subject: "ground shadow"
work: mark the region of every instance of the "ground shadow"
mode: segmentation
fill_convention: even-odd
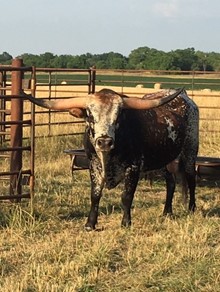
[[[220,178],[212,179],[208,178],[204,179],[199,179],[201,178],[197,179],[197,187],[203,187],[214,188],[219,187],[220,189]]]
[[[71,211],[64,215],[65,214],[60,214],[59,217],[62,220],[70,221],[76,219],[80,219],[84,218],[88,216],[90,207],[88,206],[78,206],[77,209]],[[121,205],[119,204],[106,204],[108,205],[103,205],[99,207],[99,214],[110,215],[114,213],[121,213],[122,211]]]

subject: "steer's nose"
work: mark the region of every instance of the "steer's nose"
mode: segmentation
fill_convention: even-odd
[[[97,137],[96,144],[96,148],[102,151],[109,151],[114,148],[114,143],[112,138],[110,137],[99,137],[98,139]]]

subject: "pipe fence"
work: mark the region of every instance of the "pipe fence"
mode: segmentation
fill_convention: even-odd
[[[24,198],[31,198],[34,191],[34,161],[35,137],[46,137],[62,135],[76,135],[80,137],[84,130],[84,121],[72,117],[66,112],[55,112],[35,106],[21,96],[22,90],[37,97],[51,99],[67,98],[75,96],[80,96],[90,94],[103,88],[108,87],[120,93],[128,95],[141,97],[145,94],[168,88],[185,87],[189,96],[198,104],[200,111],[200,139],[204,144],[211,145],[219,145],[220,139],[220,72],[159,71],[135,70],[98,70],[94,67],[87,70],[52,68],[43,68],[25,67],[20,59],[14,59],[11,66],[0,66],[0,180],[2,184],[1,189],[0,199],[14,199],[18,201]]]
[[[24,102],[21,93],[23,86],[22,80],[25,72],[33,73],[32,68],[23,66],[22,60],[18,59],[14,59],[12,62],[12,66],[0,66],[0,94],[1,106],[0,111],[1,115],[0,118],[1,133],[0,164],[0,174],[1,188],[0,199],[4,200],[8,199],[12,200],[19,201],[23,198],[30,198],[34,189],[34,118],[34,108],[32,108],[29,119],[24,119],[23,110],[23,106]],[[24,146],[23,139],[23,127],[25,126],[29,127],[29,140]],[[24,162],[27,156],[29,163]],[[8,81],[8,77],[10,74],[10,81]],[[35,94],[33,90],[31,94]]]

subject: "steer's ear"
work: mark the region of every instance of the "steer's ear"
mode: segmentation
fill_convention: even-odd
[[[84,118],[85,120],[86,115],[86,111],[85,109],[77,108],[73,108],[69,110],[69,113],[73,116],[77,118]]]

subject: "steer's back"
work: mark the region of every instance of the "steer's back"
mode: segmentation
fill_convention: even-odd
[[[192,155],[196,155],[198,148],[198,109],[194,102],[184,93],[175,99],[167,104],[154,109],[147,110],[135,111],[132,113],[133,123],[136,123],[136,129],[132,141],[136,140],[135,144],[141,151],[143,162],[143,169],[148,170],[159,169],[178,157],[184,147],[188,147],[193,152]],[[138,152],[137,150],[133,150]]]

